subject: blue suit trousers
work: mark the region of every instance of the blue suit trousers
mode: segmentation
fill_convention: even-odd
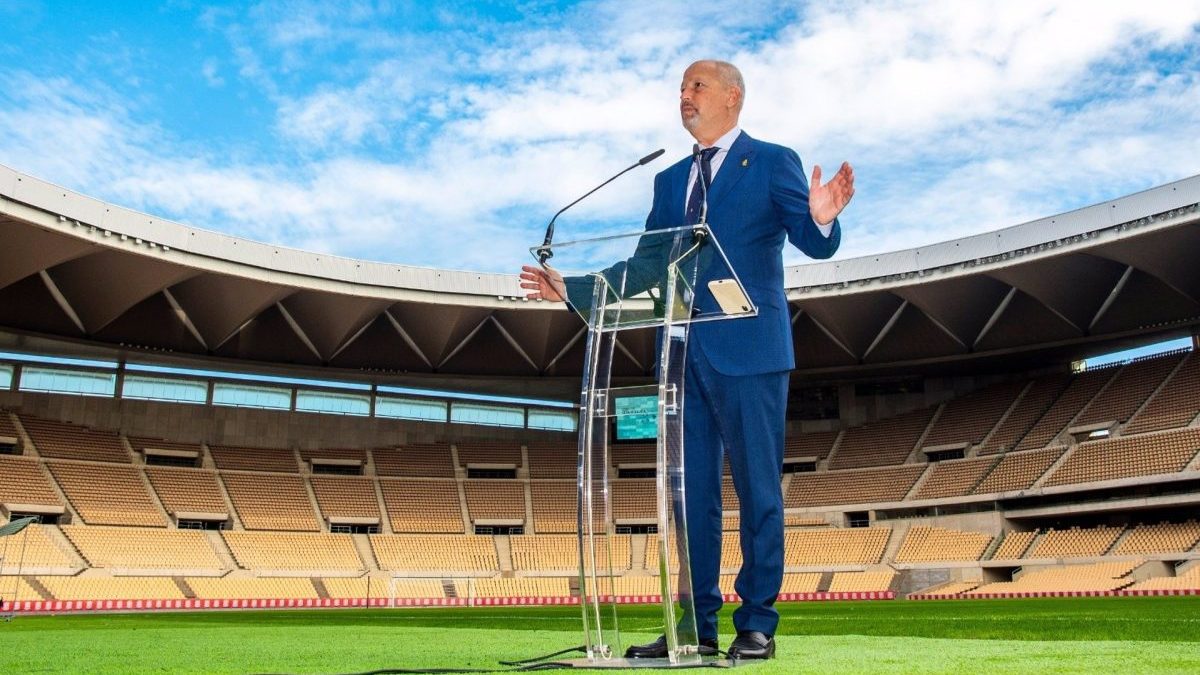
[[[773,636],[780,616],[774,606],[783,579],[784,525],[781,485],[788,378],[788,371],[746,375],[724,375],[712,367],[699,344],[691,344],[688,349],[684,399],[684,453],[687,524],[692,590],[695,603],[698,634],[701,638],[717,638],[717,614],[723,603],[719,587],[722,542],[722,487],[723,457],[727,457],[740,504],[740,535],[743,564],[734,586],[743,603],[733,614],[737,631],[754,630]]]

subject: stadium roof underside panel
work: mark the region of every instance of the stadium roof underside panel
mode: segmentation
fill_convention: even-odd
[[[0,166],[0,329],[12,335],[42,337],[126,352],[162,353],[321,368],[495,378],[574,377],[581,371],[584,323],[558,305],[524,301],[515,276],[432,269],[355,260],[273,246],[182,225],[108,204]],[[791,267],[786,271],[798,369],[810,376],[871,376],[920,368],[921,372],[1031,367],[1078,358],[1155,335],[1188,334],[1200,320],[1200,176],[1078,210],[967,238],[905,251]],[[653,374],[654,333],[644,331],[624,336],[614,365],[617,376],[642,377]]]

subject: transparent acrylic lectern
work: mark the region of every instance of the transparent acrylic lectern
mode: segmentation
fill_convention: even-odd
[[[758,313],[712,232],[702,224],[555,244],[548,264],[564,275],[566,300],[588,325],[582,383],[578,454],[579,587],[587,657],[576,664],[591,667],[653,667],[690,666],[701,662],[690,580],[685,509],[683,434],[683,400],[687,339],[693,323],[751,317]],[[617,622],[617,597],[622,594],[614,570],[615,529],[610,475],[615,469],[610,455],[609,428],[612,417],[643,415],[656,422],[656,514],[658,537],[648,537],[649,559],[658,558],[656,588],[661,599],[668,658],[626,662]],[[618,334],[623,331],[650,328],[660,329],[657,385],[612,388],[610,374]],[[545,249],[532,249],[536,257]]]

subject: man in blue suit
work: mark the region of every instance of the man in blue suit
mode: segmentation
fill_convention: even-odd
[[[723,458],[727,456],[740,503],[740,528],[743,565],[734,586],[743,603],[732,616],[738,633],[728,651],[732,658],[771,658],[775,652],[774,634],[780,617],[774,606],[782,582],[784,540],[781,484],[788,377],[794,365],[790,317],[784,291],[782,250],[786,240],[813,258],[830,258],[840,245],[840,228],[837,217],[854,194],[852,169],[847,163],[824,185],[820,167],[814,167],[811,184],[806,180],[798,155],[788,148],[752,139],[737,126],[745,94],[744,78],[733,64],[708,60],[695,62],[685,72],[679,93],[682,123],[698,143],[701,158],[687,157],[655,176],[653,204],[645,227],[650,230],[696,223],[703,208],[702,179],[707,188],[707,221],[759,312],[752,318],[693,324],[690,335],[685,380],[684,440],[689,558],[698,634],[702,647],[717,647],[717,614],[722,604],[719,582],[722,526],[721,481]],[[564,300],[562,277],[551,269],[525,266],[520,277],[530,299]],[[666,641],[661,637],[657,642],[628,648],[628,657],[666,657]],[[697,306],[714,303],[706,286],[697,285]]]

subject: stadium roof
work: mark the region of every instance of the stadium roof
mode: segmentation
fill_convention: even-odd
[[[559,306],[522,300],[515,276],[422,268],[350,259],[265,244],[183,225],[109,204],[0,166],[0,328],[8,348],[51,341],[111,352],[226,359],[326,370],[379,372],[385,377],[551,380],[578,376],[584,346],[582,321]],[[1154,335],[1187,334],[1200,322],[1200,180],[1197,176],[1089,207],[976,236],[893,253],[790,267],[786,279],[793,317],[798,370],[807,377],[850,377],[933,370],[1030,367],[1077,358]],[[651,333],[627,334],[615,367],[620,376],[649,375],[654,359]]]

